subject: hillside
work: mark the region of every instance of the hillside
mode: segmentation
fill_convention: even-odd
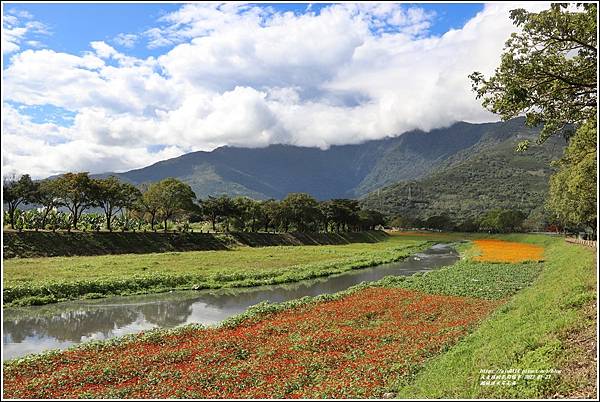
[[[343,197],[353,198],[362,196],[373,190],[405,180],[417,180],[428,176],[441,168],[465,159],[472,150],[501,142],[507,138],[520,135],[535,136],[538,130],[523,127],[523,119],[516,119],[507,122],[476,124],[460,122],[449,127],[433,130],[427,133],[418,130],[409,132],[396,137],[370,141],[354,145],[333,146],[326,150],[288,145],[273,145],[263,148],[222,147],[210,152],[196,152],[160,162],[144,168],[116,174],[123,179],[136,184],[158,180],[168,177],[176,177],[190,184],[198,197],[223,194],[248,196],[259,199],[280,198],[291,192],[307,192],[319,199]]]
[[[433,215],[447,214],[459,221],[469,218],[476,218],[486,211],[496,208],[518,209],[526,213],[543,205],[548,186],[548,178],[552,172],[551,161],[560,158],[565,140],[553,139],[541,146],[536,145],[522,153],[515,152],[515,147],[518,142],[526,138],[535,139],[535,133],[523,131],[516,135],[507,131],[502,134],[497,131],[495,136],[485,138],[473,147],[458,152],[445,160],[427,177],[416,180],[402,181],[375,191],[362,198],[361,202],[366,207],[380,210],[391,215],[402,215],[424,219]]]

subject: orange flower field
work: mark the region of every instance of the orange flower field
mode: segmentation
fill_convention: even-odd
[[[481,255],[474,257],[474,260],[485,262],[502,262],[515,263],[527,261],[543,261],[543,248],[538,246],[524,243],[513,242],[491,239],[482,239],[480,240],[474,240],[476,247],[481,251]]]
[[[502,302],[475,298],[435,295],[395,288],[367,288],[333,301],[305,305],[245,321],[233,328],[189,329],[176,333],[147,338],[139,337],[132,341],[104,347],[80,348],[7,367],[4,371],[4,396],[10,398],[267,398],[379,398],[396,381],[408,375],[428,358],[439,353],[454,343]]]

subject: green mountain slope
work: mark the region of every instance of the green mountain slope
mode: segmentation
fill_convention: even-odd
[[[500,143],[508,138],[524,135],[535,136],[538,130],[523,128],[523,119],[515,119],[507,122],[476,124],[461,122],[425,133],[421,131],[408,132],[397,137],[371,141],[354,145],[333,146],[326,150],[288,145],[273,145],[263,148],[222,147],[210,152],[196,152],[160,162],[144,168],[116,174],[123,179],[135,184],[155,181],[168,177],[176,177],[188,183],[199,197],[224,194],[235,196],[244,195],[259,199],[270,198],[282,198],[290,192],[307,192],[319,199],[340,198],[357,198],[377,189],[402,181],[422,179],[441,169],[463,161],[476,149]]]
[[[402,215],[424,219],[434,215],[446,214],[457,220],[480,217],[482,213],[494,208],[515,208],[527,213],[542,205],[548,188],[548,179],[552,171],[550,162],[561,157],[565,141],[558,139],[551,140],[541,146],[533,146],[525,152],[520,153],[515,151],[516,144],[524,139],[535,139],[537,134],[535,130],[522,128],[516,132],[508,130],[485,136],[476,144],[469,148],[456,153],[437,166],[427,177],[417,180],[402,181],[375,191],[363,197],[361,201],[364,206],[382,211],[391,215]]]

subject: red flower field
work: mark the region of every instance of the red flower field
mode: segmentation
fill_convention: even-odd
[[[4,373],[4,396],[10,398],[92,398],[96,397],[139,398],[379,398],[390,386],[420,366],[426,358],[436,354],[457,341],[473,325],[498,306],[500,302],[461,297],[432,295],[402,289],[366,288],[338,300],[309,304],[246,321],[234,328],[192,329],[110,346],[76,349],[28,362],[6,365]]]

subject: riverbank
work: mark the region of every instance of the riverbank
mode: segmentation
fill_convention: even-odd
[[[154,331],[106,342],[83,345],[63,353],[50,353],[7,363],[4,372],[5,395],[12,397],[35,397],[44,392],[46,397],[215,398],[239,397],[254,398],[377,398],[394,389],[395,383],[411,379],[431,358],[447,350],[474,329],[512,294],[532,284],[542,269],[542,263],[536,262],[511,264],[468,261],[461,261],[453,266],[405,278],[397,277],[360,285],[336,294],[304,298],[280,304],[260,304],[214,328],[184,327],[169,331]]]
[[[135,254],[216,250],[226,250],[240,246],[258,247],[316,245],[338,245],[356,243],[372,243],[385,240],[388,236],[384,231],[349,232],[345,233],[271,233],[249,232],[207,233],[184,232],[180,233],[166,232],[95,232],[3,231],[3,259],[67,256],[86,256],[116,254]]]
[[[556,397],[593,399],[597,395],[596,382],[597,274],[594,251],[582,246],[569,244],[562,239],[531,235],[508,235],[502,237],[508,240],[521,241],[545,247],[544,267],[539,277],[531,287],[524,289],[497,311],[476,330],[448,352],[432,360],[408,383],[399,382],[395,386],[398,398],[551,398]],[[481,384],[484,375],[505,374],[507,370],[514,370],[511,374],[526,375],[525,370],[537,370],[533,378],[525,381],[522,377],[513,385],[500,381]],[[587,335],[583,341],[576,338],[582,334]]]
[[[3,360],[22,357],[30,353],[40,353],[52,349],[65,349],[70,346],[94,339],[107,339],[157,328],[165,329],[188,324],[214,325],[235,315],[245,312],[249,307],[265,301],[274,302],[283,302],[304,297],[340,292],[363,282],[373,282],[388,276],[408,276],[418,272],[426,272],[453,264],[460,257],[451,245],[438,244],[401,261],[349,271],[338,274],[290,283],[242,288],[210,289],[198,291],[178,291],[130,296],[116,296],[95,300],[77,300],[40,306],[3,308]]]
[[[227,250],[93,256],[10,259],[4,261],[4,285],[3,294],[5,306],[38,305],[83,298],[96,298],[110,296],[162,292],[172,290],[197,289],[214,289],[228,287],[245,287],[292,282],[335,274],[354,269],[362,268],[400,260],[431,245],[430,240],[414,240],[384,235],[383,241],[372,243],[358,243],[342,245],[308,246],[240,247]]]
[[[594,253],[589,249],[544,236],[506,235],[497,239],[544,247],[543,262],[532,261],[531,247],[510,246],[526,261],[501,262],[493,257],[502,247],[464,248],[462,254],[467,258],[449,267],[405,278],[386,278],[375,283],[363,284],[333,295],[309,297],[278,304],[260,304],[214,328],[188,326],[170,330],[158,330],[108,341],[91,343],[63,352],[47,353],[4,364],[4,396],[12,398],[126,398],[224,398],[231,397],[264,398],[380,398],[385,395],[406,398],[545,398],[557,395],[595,397],[595,329],[596,275]],[[514,380],[481,378],[490,373],[484,370],[513,370],[513,374],[537,369],[534,378],[518,377]],[[497,255],[514,260],[515,254],[506,255],[505,250]]]

